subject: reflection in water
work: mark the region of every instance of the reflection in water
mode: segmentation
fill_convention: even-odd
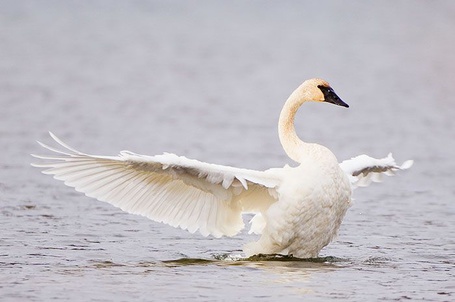
[[[228,253],[224,254],[213,255],[213,259],[193,258],[181,258],[169,260],[149,262],[140,262],[136,264],[127,264],[117,263],[110,261],[91,261],[96,268],[108,268],[122,266],[148,267],[153,266],[182,267],[196,265],[242,266],[255,268],[272,267],[283,267],[303,269],[334,268],[341,267],[348,262],[348,260],[334,257],[323,257],[304,259],[281,255],[257,255],[249,257],[248,258]]]
[[[328,256],[309,259],[301,259],[279,255],[258,255],[246,258],[236,254],[225,253],[213,255],[212,259],[196,258],[180,258],[162,261],[144,261],[136,263],[117,263],[110,261],[93,261],[92,265],[85,268],[89,270],[96,269],[107,270],[109,276],[116,275],[141,276],[153,276],[168,271],[171,276],[185,275],[189,272],[197,272],[195,276],[216,274],[221,271],[226,272],[230,271],[235,274],[246,274],[248,279],[253,278],[255,284],[265,288],[285,288],[288,293],[299,297],[306,296],[311,297],[325,292],[327,285],[340,282],[323,276],[329,272],[331,277],[336,271],[343,276],[343,271],[357,274],[361,271],[369,271],[373,268],[387,270],[392,268],[396,270],[396,264],[390,259],[379,257],[371,257],[355,260]],[[227,286],[241,282],[229,278]],[[77,268],[73,273],[80,274],[80,268]],[[203,285],[209,288],[214,285],[209,284]],[[248,288],[248,284],[243,284],[242,288]],[[346,297],[344,294],[339,297]]]
[[[310,281],[312,276],[330,272],[343,267],[341,263],[343,259],[337,259],[333,257],[329,257],[305,259],[300,259],[286,256],[276,255],[261,255],[255,256],[236,262],[235,265],[239,265],[260,270],[266,274],[263,281],[265,286],[270,286],[276,284],[291,288],[289,289],[297,294],[309,294],[314,292]]]
[[[289,286],[294,293],[303,294],[312,293],[313,291],[309,282],[312,276],[330,272],[344,267],[350,262],[346,259],[342,259],[334,257],[324,257],[308,259],[301,259],[287,256],[277,255],[258,255],[247,258],[243,258],[233,254],[221,254],[213,256],[213,259],[191,258],[181,258],[173,260],[150,262],[129,263],[127,264],[115,263],[110,261],[94,262],[93,266],[98,269],[115,269],[122,266],[122,272],[129,271],[142,274],[152,274],[156,272],[153,268],[161,268],[165,267],[173,269],[183,269],[187,267],[195,267],[209,271],[211,267],[238,268],[244,268],[256,270],[261,272],[261,280],[259,280],[263,286],[272,285]]]

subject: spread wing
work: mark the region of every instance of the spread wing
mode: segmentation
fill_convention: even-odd
[[[348,160],[343,161],[340,166],[345,172],[350,180],[353,188],[367,186],[373,182],[381,182],[384,175],[390,176],[395,174],[396,171],[410,168],[413,164],[412,160],[405,161],[401,166],[397,165],[391,153],[387,157],[380,159],[376,159],[363,154]]]
[[[210,164],[171,154],[148,156],[123,151],[117,156],[98,156],[82,153],[68,146],[50,132],[51,137],[65,150],[60,150],[38,142],[43,147],[56,153],[56,156],[33,156],[46,162],[33,164],[33,166],[46,169],[42,172],[48,174],[90,197],[107,202],[127,212],[144,216],[156,221],[185,229],[193,233],[198,230],[204,237],[210,234],[216,237],[236,235],[244,226],[241,212],[263,212],[275,201],[275,189],[279,183],[279,176],[271,171],[257,171]]]

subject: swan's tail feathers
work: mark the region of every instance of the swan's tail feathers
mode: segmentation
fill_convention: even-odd
[[[353,188],[360,187],[364,187],[369,185],[373,182],[381,182],[384,175],[389,176],[393,176],[397,171],[409,169],[413,164],[413,160],[406,160],[402,165],[397,165],[391,153],[387,157],[380,159],[373,158],[366,155],[360,155],[349,160],[344,161],[339,165],[345,172],[350,180],[351,184]]]

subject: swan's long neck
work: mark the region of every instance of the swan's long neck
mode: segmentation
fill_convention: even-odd
[[[299,108],[306,100],[306,98],[299,94],[299,90],[295,90],[291,95],[286,102],[282,110],[280,115],[278,128],[280,141],[287,155],[293,160],[297,162],[301,162],[302,151],[305,150],[307,143],[303,142],[297,135],[295,129],[294,122],[295,116]]]

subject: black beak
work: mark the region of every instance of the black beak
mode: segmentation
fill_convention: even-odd
[[[349,105],[342,101],[333,90],[332,88],[323,86],[322,85],[317,87],[323,92],[324,96],[324,102],[332,103],[333,104],[344,107],[349,108]]]

